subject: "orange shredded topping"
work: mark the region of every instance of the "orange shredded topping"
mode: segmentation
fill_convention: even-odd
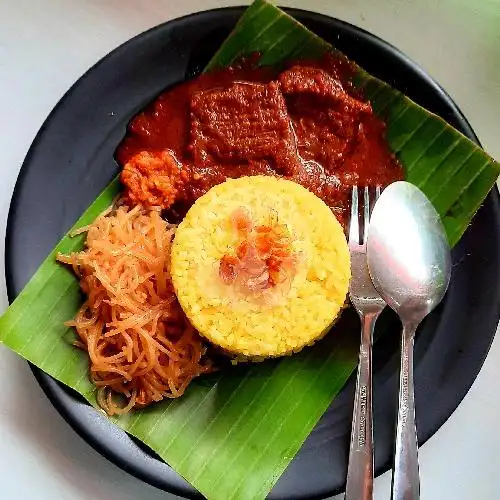
[[[73,321],[68,322],[67,326],[74,326],[79,337],[75,345],[87,350],[90,360],[90,378],[98,388],[98,403],[109,415],[125,413],[136,407],[142,407],[165,398],[175,398],[181,396],[193,378],[212,370],[213,366],[206,356],[203,341],[186,318],[177,301],[170,278],[170,248],[175,229],[161,218],[159,211],[142,209],[139,205],[130,210],[122,205],[114,213],[101,215],[87,229],[86,248],[81,252],[57,256],[58,261],[71,265],[80,279],[81,288],[87,298]]]
[[[293,238],[287,227],[279,222],[276,214],[272,211],[267,224],[259,225],[254,225],[250,212],[242,207],[234,211],[231,217],[231,223],[238,236],[238,241],[234,255],[224,255],[221,259],[219,265],[219,276],[226,285],[236,284],[245,294],[256,294],[284,283],[290,283],[295,274],[299,256],[292,249]]]

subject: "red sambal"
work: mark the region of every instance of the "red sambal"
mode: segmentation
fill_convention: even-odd
[[[285,177],[303,185],[323,200],[344,224],[348,208],[350,188],[354,185],[386,185],[403,178],[402,168],[385,143],[385,124],[374,115],[370,104],[354,91],[350,83],[350,71],[348,62],[328,56],[321,61],[292,63],[281,71],[269,67],[259,68],[248,62],[200,76],[163,93],[150,106],[131,121],[127,134],[117,151],[117,158],[123,167],[121,179],[125,187],[125,195],[135,204],[162,206],[172,218],[181,218],[198,197],[226,179],[259,174]]]

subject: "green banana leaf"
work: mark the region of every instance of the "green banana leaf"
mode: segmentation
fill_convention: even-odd
[[[237,366],[229,372],[196,380],[181,399],[163,402],[112,420],[120,427],[144,442],[209,499],[263,499],[278,479],[314,426],[355,369],[357,361],[358,335],[341,325],[318,345],[291,357],[248,366]],[[452,244],[458,241],[499,174],[500,168],[487,154],[443,121],[415,104],[403,95],[359,69],[355,80],[371,100],[374,108],[388,123],[388,141],[405,167],[407,179],[421,188],[434,203],[441,216]],[[71,271],[55,263],[55,253],[81,249],[83,237],[70,238],[66,236],[47,258],[19,296],[0,319],[0,341],[56,379],[82,394],[92,405],[96,406],[95,391],[88,379],[88,356],[70,345],[74,333],[62,324],[73,316],[82,302],[78,284]],[[318,56],[333,48],[265,0],[256,0],[246,11],[232,33],[214,57],[208,68],[227,65],[242,55],[258,51],[262,54],[260,64],[277,64],[287,59]],[[75,228],[89,223],[110,204],[121,188],[115,179],[77,222]]]

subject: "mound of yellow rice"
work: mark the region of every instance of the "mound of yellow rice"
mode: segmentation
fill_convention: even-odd
[[[287,180],[264,176],[254,176],[228,180],[212,188],[195,203],[177,229],[172,248],[171,273],[176,293],[181,306],[194,327],[211,342],[239,358],[256,359],[286,355],[296,352],[320,338],[329,330],[339,315],[345,303],[350,276],[350,259],[346,239],[341,225],[324,202],[300,185]],[[275,292],[276,300],[264,302],[231,292],[231,286],[222,282],[219,273],[220,262],[223,256],[232,253],[237,242],[234,229],[228,222],[232,213],[243,207],[249,210],[257,222],[265,224],[273,212],[293,235],[293,251],[301,257],[291,282],[284,292],[277,287]]]

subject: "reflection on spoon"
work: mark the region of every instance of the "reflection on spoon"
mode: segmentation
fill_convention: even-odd
[[[413,348],[415,332],[422,319],[431,312],[443,298],[449,284],[451,269],[450,250],[445,231],[438,214],[430,202],[420,190],[408,182],[397,182],[392,184],[383,192],[374,208],[370,224],[367,243],[368,268],[375,287],[386,302],[399,316],[403,325],[401,352],[401,362],[398,417],[392,487],[392,498],[398,500],[413,500],[419,498],[420,489],[418,463],[418,448],[415,421],[413,375]]]

